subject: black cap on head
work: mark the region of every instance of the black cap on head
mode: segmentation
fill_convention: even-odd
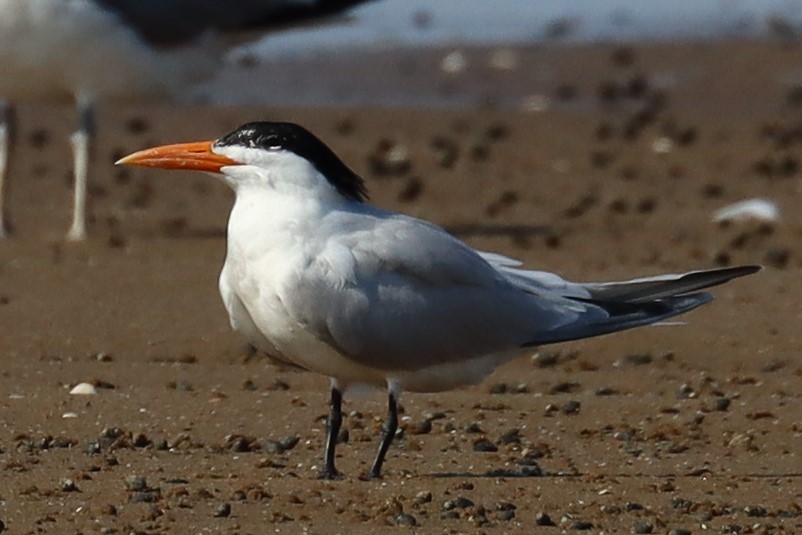
[[[346,166],[332,150],[313,134],[297,124],[285,122],[252,122],[243,125],[215,141],[215,146],[238,146],[268,150],[286,150],[308,160],[342,195],[361,202],[367,198],[367,190],[363,179]]]

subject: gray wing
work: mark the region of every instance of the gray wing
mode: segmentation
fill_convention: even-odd
[[[374,220],[337,215],[342,221],[330,221],[320,227],[333,229],[332,235],[320,241],[326,246],[310,254],[308,263],[287,281],[281,299],[291,316],[317,337],[356,361],[389,370],[409,370],[532,346],[596,336],[657,322],[689,311],[713,299],[713,295],[698,291],[757,271],[760,267],[749,266],[654,277],[611,283],[574,284],[551,273],[517,269],[518,262],[492,253],[478,253],[436,226],[405,216],[386,216],[378,212]]]
[[[287,280],[280,298],[288,313],[309,331],[355,361],[388,370],[409,370],[512,350],[525,345],[538,330],[549,331],[574,322],[583,315],[607,316],[600,308],[549,294],[536,296],[519,290],[474,251],[439,228],[411,218],[396,216],[374,220],[363,228],[352,228],[343,233],[348,224],[330,222],[324,226],[338,229],[337,238],[324,239],[325,248],[310,255],[310,263]]]
[[[101,7],[116,14],[144,40],[156,46],[180,45],[191,41],[209,29],[229,31],[276,27],[317,18],[336,13],[368,0],[159,0],[93,0]]]

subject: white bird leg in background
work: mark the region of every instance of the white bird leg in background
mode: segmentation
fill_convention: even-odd
[[[78,104],[78,129],[71,134],[70,139],[73,154],[74,166],[74,193],[72,222],[66,237],[70,240],[77,241],[86,239],[86,201],[88,185],[88,169],[91,146],[95,130],[94,108],[90,100],[81,98]]]
[[[0,239],[5,238],[9,231],[7,226],[6,213],[6,181],[9,172],[11,153],[13,143],[15,124],[15,113],[13,107],[4,101],[0,100]]]
[[[319,475],[326,480],[340,476],[335,465],[336,440],[342,423],[342,396],[350,387],[364,384],[387,389],[388,415],[369,477],[380,477],[385,457],[398,426],[398,400],[402,391],[438,392],[480,382],[502,364],[519,356],[525,348],[602,335],[655,323],[683,314],[713,300],[713,294],[700,291],[758,271],[760,266],[741,266],[604,283],[573,283],[551,273],[522,269],[515,259],[475,250],[432,223],[368,205],[365,183],[313,134],[293,123],[256,122],[247,124],[217,140],[165,146],[141,151],[120,160],[118,164],[205,171],[222,179],[236,194],[228,225],[226,258],[218,284],[232,326],[253,345],[278,360],[331,377],[331,393],[324,466]]]
[[[89,154],[94,136],[93,103],[98,102],[150,102],[163,99],[180,100],[189,97],[198,84],[213,78],[222,66],[227,51],[259,36],[261,32],[335,15],[367,0],[144,0],[0,0],[0,99],[14,104],[63,102],[71,98],[77,100],[78,126],[70,140],[74,157],[74,196],[72,220],[66,239],[78,241],[87,238],[86,206],[88,201],[87,176],[90,163]],[[11,146],[7,108],[0,104],[0,216],[4,216],[2,192],[9,169],[8,162]],[[0,236],[5,236],[9,230],[0,223]]]

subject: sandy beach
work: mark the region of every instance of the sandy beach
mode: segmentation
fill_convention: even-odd
[[[468,49],[471,69],[452,75],[439,69],[448,50],[433,50],[413,60],[405,56],[342,58],[351,77],[385,66],[386,80],[370,82],[371,90],[406,94],[394,107],[358,106],[360,88],[335,87],[349,107],[246,107],[102,106],[91,175],[89,241],[64,242],[70,215],[70,108],[23,106],[8,195],[13,237],[0,243],[0,424],[4,429],[0,445],[0,518],[8,533],[369,533],[379,529],[426,533],[802,533],[802,397],[800,150],[802,146],[802,45],[783,43],[729,43],[517,48],[514,70],[485,61],[494,50]],[[329,379],[279,367],[248,351],[229,325],[217,288],[232,193],[209,176],[114,168],[116,158],[155,144],[213,138],[255,118],[297,121],[315,132],[367,181],[372,203],[440,223],[475,247],[501,253],[574,280],[609,280],[745,263],[763,263],[763,272],[716,289],[717,301],[683,317],[684,324],[654,327],[527,352],[479,386],[443,394],[403,396],[402,431],[390,451],[382,481],[362,481],[378,442],[386,401],[381,392],[348,399],[338,465],[347,477],[337,481],[317,481],[324,443]],[[780,209],[777,221],[713,222],[716,210],[751,197],[768,199]],[[415,86],[463,105],[411,107]],[[234,73],[269,83],[270,64]],[[70,388],[84,382],[95,385],[97,395],[70,395]],[[287,79],[305,79],[300,65]]]

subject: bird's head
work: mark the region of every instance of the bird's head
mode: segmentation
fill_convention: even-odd
[[[280,192],[289,193],[314,191],[323,194],[336,193],[348,199],[361,202],[368,197],[364,181],[338,158],[335,153],[312,133],[297,124],[284,122],[252,122],[244,125],[214,141],[207,141],[166,145],[140,151],[120,159],[117,164],[171,169],[204,171],[220,176],[237,191],[243,185],[271,188]]]

